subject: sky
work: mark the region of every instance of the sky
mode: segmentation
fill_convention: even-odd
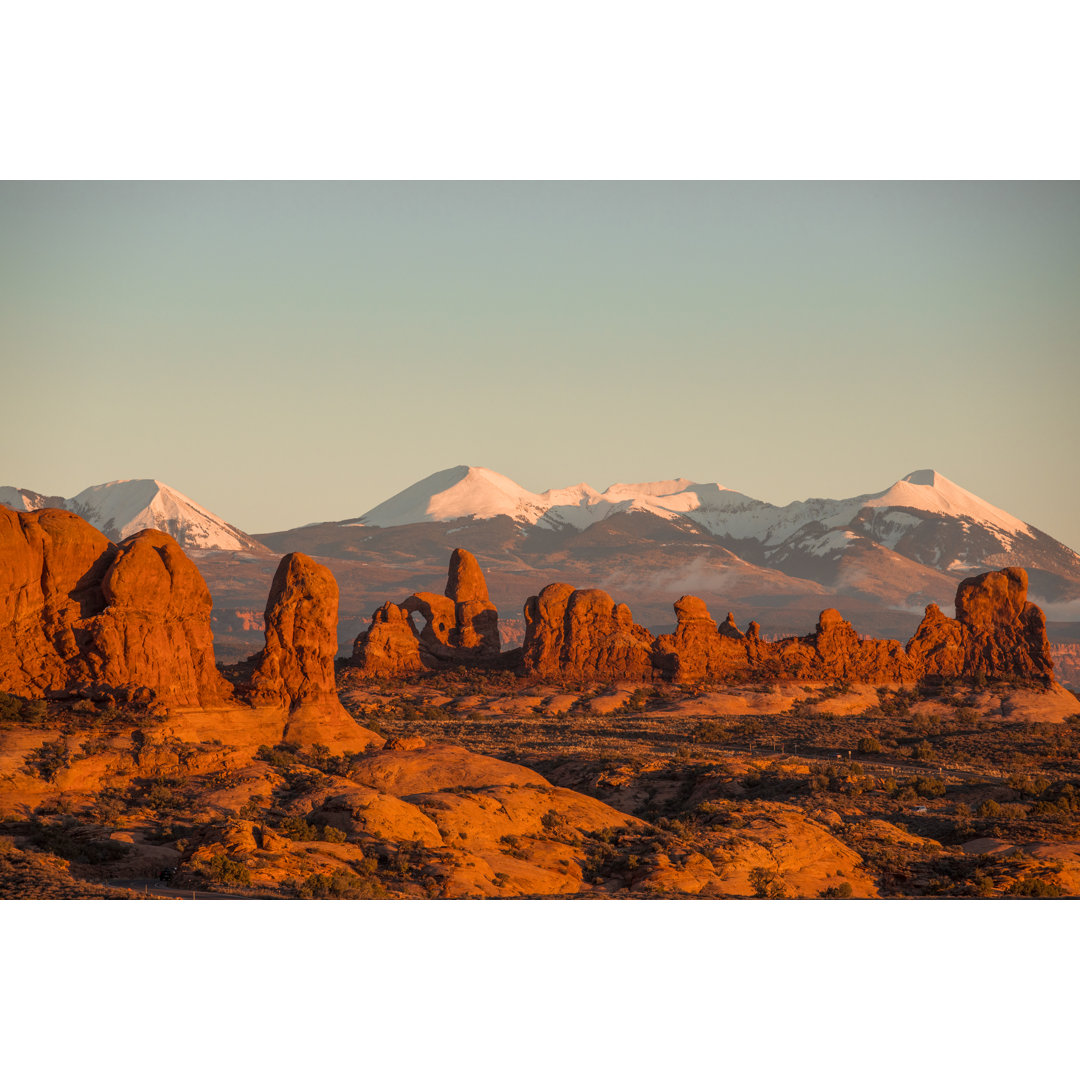
[[[1073,183],[524,182],[88,183],[5,182],[0,184],[0,384],[5,407],[0,433],[0,482],[65,497],[104,481],[154,476],[251,534],[358,515],[432,472],[460,464],[487,466],[531,489],[680,478],[725,485],[773,503],[880,491],[914,469],[931,468],[1075,548],[1080,548],[1080,474],[1076,414],[1080,375],[1080,185]]]

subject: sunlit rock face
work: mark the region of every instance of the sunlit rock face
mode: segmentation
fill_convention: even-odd
[[[370,627],[355,638],[352,661],[364,674],[372,676],[393,676],[417,672],[444,665],[491,661],[501,655],[497,608],[490,602],[484,576],[475,557],[460,547],[451,554],[445,594],[423,592],[410,594],[401,604],[385,603],[373,614]],[[422,621],[422,628],[417,630],[411,618],[415,612]]]

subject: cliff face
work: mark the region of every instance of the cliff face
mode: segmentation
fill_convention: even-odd
[[[220,705],[231,695],[215,665],[210,621],[211,597],[196,567],[169,535],[148,529],[116,545],[82,519],[66,511],[47,509],[24,514],[0,508],[0,689],[30,697],[51,693],[79,693],[186,707]]]

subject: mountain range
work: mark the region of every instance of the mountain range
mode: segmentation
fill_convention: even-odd
[[[261,644],[261,606],[279,553],[301,550],[332,567],[341,588],[341,646],[346,649],[379,603],[425,589],[441,590],[449,551],[464,546],[481,560],[509,648],[523,631],[519,616],[524,599],[555,579],[605,589],[630,605],[638,621],[659,632],[673,625],[672,603],[683,593],[695,593],[720,612],[733,608],[742,622],[756,617],[767,634],[807,633],[822,607],[838,606],[862,632],[904,638],[912,632],[927,602],[949,610],[958,581],[986,569],[1018,564],[1028,570],[1033,599],[1045,606],[1059,640],[1078,640],[1063,624],[1080,621],[1080,556],[1057,540],[928,468],[910,473],[882,491],[841,499],[808,499],[780,507],[717,484],[683,480],[613,485],[601,492],[585,484],[535,494],[487,467],[459,466],[434,473],[357,517],[251,536],[159,481],[137,480],[99,484],[67,499],[0,486],[0,503],[22,510],[52,505],[74,510],[115,540],[150,526],[169,533],[197,557],[215,600],[215,633],[225,650],[252,651]]]

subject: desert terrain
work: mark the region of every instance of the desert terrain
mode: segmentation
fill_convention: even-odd
[[[210,595],[197,568],[172,537],[150,528],[116,544],[66,509],[0,510],[5,635],[0,704],[0,890],[5,898],[369,899],[540,898],[856,899],[886,897],[1048,898],[1080,895],[1080,701],[1055,680],[1042,611],[1028,600],[1025,571],[1009,567],[960,582],[953,620],[931,604],[910,643],[862,638],[836,611],[824,610],[811,634],[770,642],[712,616],[695,596],[676,601],[676,632],[654,637],[605,592],[554,583],[527,600],[524,644],[504,651],[482,569],[463,548],[452,552],[445,589],[383,603],[346,657],[337,656],[337,585],[330,570],[298,552],[281,559],[263,613],[264,648],[238,665],[214,662]]]

